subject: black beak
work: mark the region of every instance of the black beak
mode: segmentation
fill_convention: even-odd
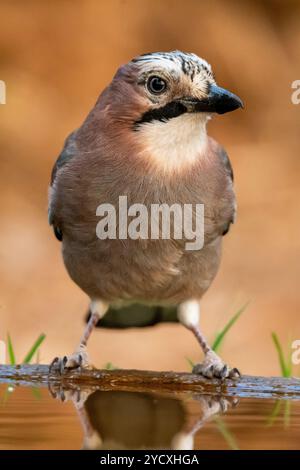
[[[186,107],[189,112],[202,112],[223,114],[244,107],[242,100],[236,95],[216,85],[210,85],[209,93],[208,93],[207,97],[200,100],[194,98],[190,98],[182,99],[181,102]]]

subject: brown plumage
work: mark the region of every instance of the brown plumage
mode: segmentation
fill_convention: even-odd
[[[89,330],[111,305],[117,307],[130,302],[141,302],[165,305],[181,304],[179,320],[195,333],[204,349],[208,363],[197,370],[207,376],[227,376],[231,371],[214,355],[199,332],[196,309],[199,301],[215,277],[220,261],[222,238],[235,218],[235,200],[231,165],[223,148],[206,134],[206,122],[212,112],[225,113],[243,105],[238,97],[216,86],[210,67],[207,63],[193,54],[176,52],[142,55],[120,68],[110,85],[103,92],[82,126],[70,135],[53,171],[50,192],[49,218],[58,237],[62,239],[63,258],[69,275],[91,298],[93,318]],[[186,239],[151,240],[113,239],[99,240],[96,235],[96,228],[99,218],[95,211],[100,204],[109,203],[118,208],[119,195],[127,195],[128,204],[141,203],[150,209],[151,204],[205,204],[204,246],[201,250],[189,251],[185,249]],[[78,365],[76,354],[63,361],[70,367]],[[153,77],[155,86],[165,90],[152,92]],[[86,344],[88,335],[81,341]],[[79,361],[86,359],[81,354]]]

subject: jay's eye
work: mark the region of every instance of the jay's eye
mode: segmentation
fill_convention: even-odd
[[[150,76],[147,82],[147,87],[149,91],[153,94],[159,94],[163,93],[166,89],[167,88],[167,84],[166,81],[161,78],[157,76]]]

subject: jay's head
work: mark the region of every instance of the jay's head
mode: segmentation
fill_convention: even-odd
[[[111,123],[119,123],[130,132],[134,133],[153,155],[157,153],[160,160],[164,156],[169,160],[170,144],[174,149],[174,144],[194,146],[190,149],[192,154],[199,150],[205,139],[206,133],[206,122],[213,113],[223,114],[244,106],[239,97],[217,85],[210,65],[204,60],[192,53],[184,53],[179,51],[144,54],[135,58],[118,70],[110,85],[104,93],[101,107],[110,115]],[[202,132],[203,140],[199,139]]]
[[[133,119],[132,124],[137,128],[145,123],[156,121],[165,122],[186,113],[202,113],[209,114],[214,113],[223,114],[243,106],[242,101],[234,94],[217,85],[210,65],[204,60],[192,53],[185,53],[178,51],[165,53],[161,52],[145,54],[137,57],[127,64],[121,67],[116,74],[110,86],[112,94],[111,106],[120,119]]]

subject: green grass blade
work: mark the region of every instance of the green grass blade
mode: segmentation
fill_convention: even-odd
[[[282,400],[277,400],[275,404],[271,413],[267,420],[267,426],[272,426],[274,423],[280,412],[282,404]]]
[[[213,417],[217,427],[217,428],[224,438],[228,445],[231,450],[239,450],[239,448],[235,439],[234,435],[229,430],[222,419],[219,416]]]
[[[29,364],[33,357],[36,352],[44,340],[46,336],[45,334],[41,334],[37,339],[25,357],[22,363],[23,364]]]
[[[285,401],[284,416],[284,427],[286,428],[290,426],[290,422],[291,408],[291,402],[289,401]]]
[[[212,349],[216,352],[220,347],[226,335],[233,325],[234,325],[241,315],[245,310],[249,304],[249,302],[248,301],[245,305],[240,308],[228,322],[220,333],[217,334],[212,346]]]
[[[116,370],[120,368],[118,367],[111,362],[109,362],[105,364],[103,368],[103,369],[110,370]]]
[[[291,358],[291,355],[289,355],[287,359],[287,367],[286,365],[287,373],[287,377],[291,377],[292,375],[292,370],[293,366]]]
[[[281,373],[283,377],[290,377],[290,373],[289,368],[286,363],[281,345],[277,335],[275,332],[272,332],[272,338],[277,352],[280,365]]]
[[[9,360],[11,365],[15,365],[16,364],[14,350],[10,335],[9,333],[7,334],[8,350]]]
[[[291,341],[289,345],[287,359],[286,358],[287,369],[288,377],[291,377],[292,375],[293,367],[292,358],[292,354],[291,350],[292,348]]]
[[[187,357],[185,358],[189,365],[191,369],[192,371],[195,365],[194,362],[189,358]]]
[[[33,395],[37,400],[41,400],[42,396],[41,391],[40,389],[36,387],[32,387],[31,390]]]

